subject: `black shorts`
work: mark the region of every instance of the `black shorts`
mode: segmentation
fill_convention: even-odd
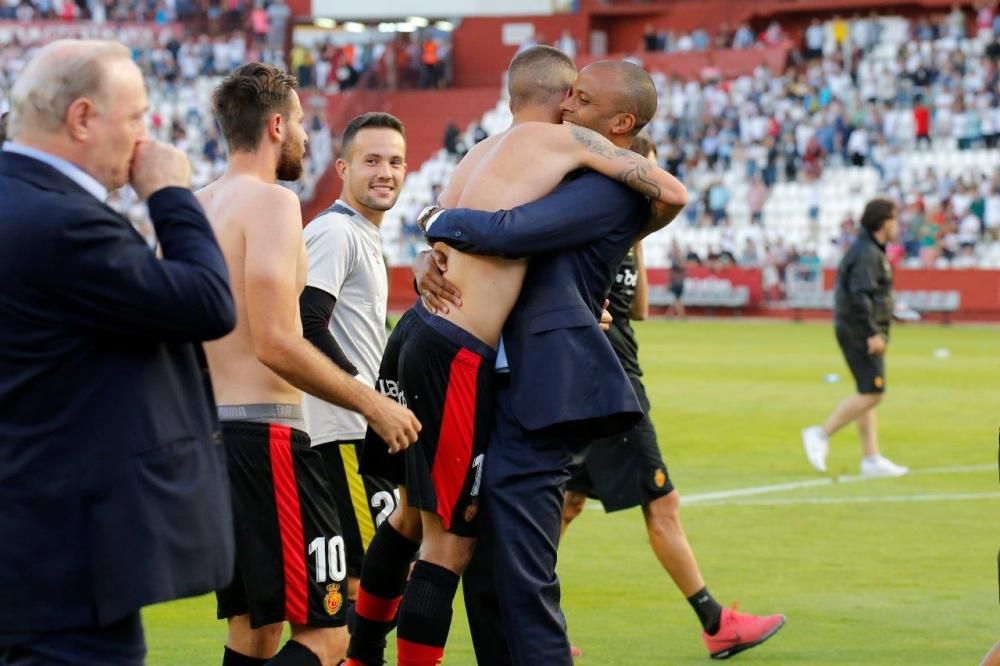
[[[384,478],[358,473],[361,442],[330,442],[312,447],[323,456],[337,509],[341,531],[345,542],[348,576],[360,577],[363,558],[378,526],[395,510],[398,503],[398,492],[395,484]]]
[[[375,388],[383,395],[406,405],[399,389],[399,360],[403,344],[420,320],[416,310],[412,308],[404,313],[391,332],[380,364],[379,373]],[[360,451],[359,472],[363,475],[384,478],[396,487],[405,484],[405,470],[404,457],[398,454],[390,455],[384,442],[369,429]]]
[[[883,393],[886,387],[884,364],[884,355],[875,356],[868,353],[866,339],[858,340],[848,334],[842,328],[835,328],[836,337],[845,359],[855,380],[858,393],[862,394]]]
[[[249,613],[251,626],[255,628],[282,621],[314,627],[337,627],[345,625],[346,571],[345,543],[340,533],[335,506],[321,455],[310,448],[309,438],[304,432],[280,425],[226,420],[222,425],[234,514],[236,554],[235,577],[228,587],[217,591],[218,617],[222,619]]]
[[[439,515],[446,531],[461,536],[474,537],[482,471],[488,442],[493,426],[494,382],[494,350],[447,320],[431,314],[418,303],[412,310],[418,315],[407,320],[405,338],[398,347],[397,380],[398,399],[411,409],[422,425],[418,440],[403,453],[407,505]],[[364,473],[386,476],[393,471],[377,468],[377,459],[392,459],[387,455],[369,455],[368,450],[386,452],[387,446],[369,429],[366,439]]]
[[[674,488],[658,446],[656,434],[649,416],[650,405],[641,380],[630,375],[630,379],[644,413],[642,420],[625,433],[595,440],[575,459],[570,469],[571,478],[567,485],[568,490],[584,493],[593,498],[600,499],[606,511],[610,512],[646,505],[658,498],[669,494]]]

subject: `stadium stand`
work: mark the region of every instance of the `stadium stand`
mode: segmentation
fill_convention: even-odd
[[[815,261],[833,267],[856,231],[856,219],[866,199],[881,191],[901,201],[903,236],[890,258],[904,268],[1000,268],[1000,137],[996,34],[1000,17],[982,11],[971,20],[962,12],[815,20],[803,32],[801,50],[792,49],[784,71],[773,71],[765,65],[730,79],[708,70],[702,78],[687,79],[654,70],[661,105],[647,131],[659,146],[661,162],[678,175],[691,192],[691,203],[673,225],[647,240],[647,261],[652,268],[668,266],[673,261],[718,262],[762,269],[766,288],[783,298],[788,266]],[[112,36],[124,40],[146,72],[154,114],[150,118],[150,133],[181,145],[192,158],[196,186],[217,176],[224,163],[224,150],[208,112],[208,96],[217,79],[231,67],[245,60],[282,61],[285,43],[275,28],[285,28],[284,2],[234,4],[236,14],[222,23],[238,29],[214,34],[188,33],[175,17],[213,19],[196,4],[160,3],[147,12],[142,3],[111,2],[112,15],[149,21],[145,23],[102,23],[99,9],[73,10],[92,21],[37,21],[40,16],[60,16],[62,4],[30,2],[32,21],[0,21],[0,93],[5,91],[34,46],[63,35]],[[351,49],[345,41],[301,44],[289,54],[288,64],[308,84],[307,89],[330,93],[329,100],[338,100],[344,66],[358,67],[348,80],[366,88],[420,86],[416,35],[396,35],[366,49]],[[479,139],[507,128],[510,118],[502,93],[494,106],[462,131],[450,151],[442,148],[421,164],[414,162],[399,202],[383,224],[385,247],[391,265],[405,265],[424,243],[414,222],[417,212],[434,198],[465,149]],[[720,24],[710,33],[702,28],[672,31],[647,24],[632,59],[710,49],[762,50],[788,42],[782,26],[772,19],[753,27],[739,19],[734,30]],[[337,151],[324,110],[327,95],[309,93],[310,158],[303,182],[294,185],[305,202],[311,199]],[[139,220],[145,214],[126,190],[114,202]],[[578,46],[566,30],[553,43],[575,50]],[[444,62],[452,56],[448,40],[437,55]],[[383,64],[390,53],[397,72],[389,76]]]
[[[183,27],[140,24],[111,25],[89,22],[65,23],[0,21],[0,93],[5,99],[12,83],[34,49],[59,37],[95,37],[120,39],[132,48],[133,56],[144,72],[150,104],[149,133],[154,138],[172,143],[185,151],[192,163],[192,185],[197,189],[219,177],[225,168],[225,145],[217,132],[210,108],[211,93],[223,74],[249,59],[275,60],[276,54],[270,50],[248,47],[243,35],[185,37]],[[306,109],[310,139],[303,177],[299,182],[287,184],[305,200],[311,199],[317,182],[333,161],[333,141],[323,113]],[[152,234],[146,209],[128,186],[111,195],[110,204],[127,215],[152,243]]]
[[[952,13],[913,20],[894,15],[813,23],[814,58],[795,56],[786,71],[775,75],[763,68],[732,80],[683,81],[654,71],[661,105],[648,131],[659,146],[661,161],[688,185],[692,202],[674,224],[646,241],[649,266],[669,266],[672,254],[704,261],[714,258],[762,268],[783,286],[787,266],[802,256],[816,256],[824,266],[835,266],[856,229],[855,221],[868,197],[885,191],[903,203],[903,237],[893,262],[909,267],[1000,267],[1000,155],[994,150],[1000,131],[1000,106],[997,102],[997,42],[992,24],[970,36]],[[410,176],[400,202],[383,227],[391,262],[406,265],[423,242],[412,220],[450,174],[456,159],[442,149]],[[464,134],[463,141],[469,146],[478,127],[490,135],[507,127],[510,117],[503,98]],[[924,108],[927,112],[927,128],[917,127]]]

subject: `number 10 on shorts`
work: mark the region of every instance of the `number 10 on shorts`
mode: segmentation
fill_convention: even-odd
[[[315,556],[315,574],[317,583],[325,583],[328,579],[327,575],[329,570],[329,580],[337,582],[344,580],[347,574],[346,569],[346,560],[344,539],[340,536],[335,536],[328,539],[321,536],[310,541],[308,553]]]

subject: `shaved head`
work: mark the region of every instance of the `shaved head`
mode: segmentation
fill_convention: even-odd
[[[631,134],[636,135],[650,122],[657,108],[657,93],[652,78],[642,67],[629,62],[604,60],[596,62],[588,66],[583,70],[611,76],[607,77],[614,81],[614,86],[606,91],[619,113],[631,114],[635,119],[635,125]]]
[[[78,98],[88,98],[99,107],[106,98],[106,82],[111,62],[121,60],[131,62],[131,51],[121,43],[112,41],[67,39],[55,41],[38,50],[19,76],[11,91],[11,106],[8,121],[8,136],[15,139],[22,130],[32,130],[50,133],[57,132],[64,122],[68,108]]]
[[[529,48],[515,56],[508,69],[508,89],[511,110],[514,114],[526,107],[557,104],[569,89],[577,75],[575,64],[571,58],[557,49],[540,45]]]

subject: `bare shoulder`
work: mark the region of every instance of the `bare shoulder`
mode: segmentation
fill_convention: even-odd
[[[241,193],[237,204],[245,215],[248,229],[258,227],[274,229],[276,227],[290,227],[302,230],[301,204],[297,195],[292,191],[284,186],[257,181],[248,187]]]

